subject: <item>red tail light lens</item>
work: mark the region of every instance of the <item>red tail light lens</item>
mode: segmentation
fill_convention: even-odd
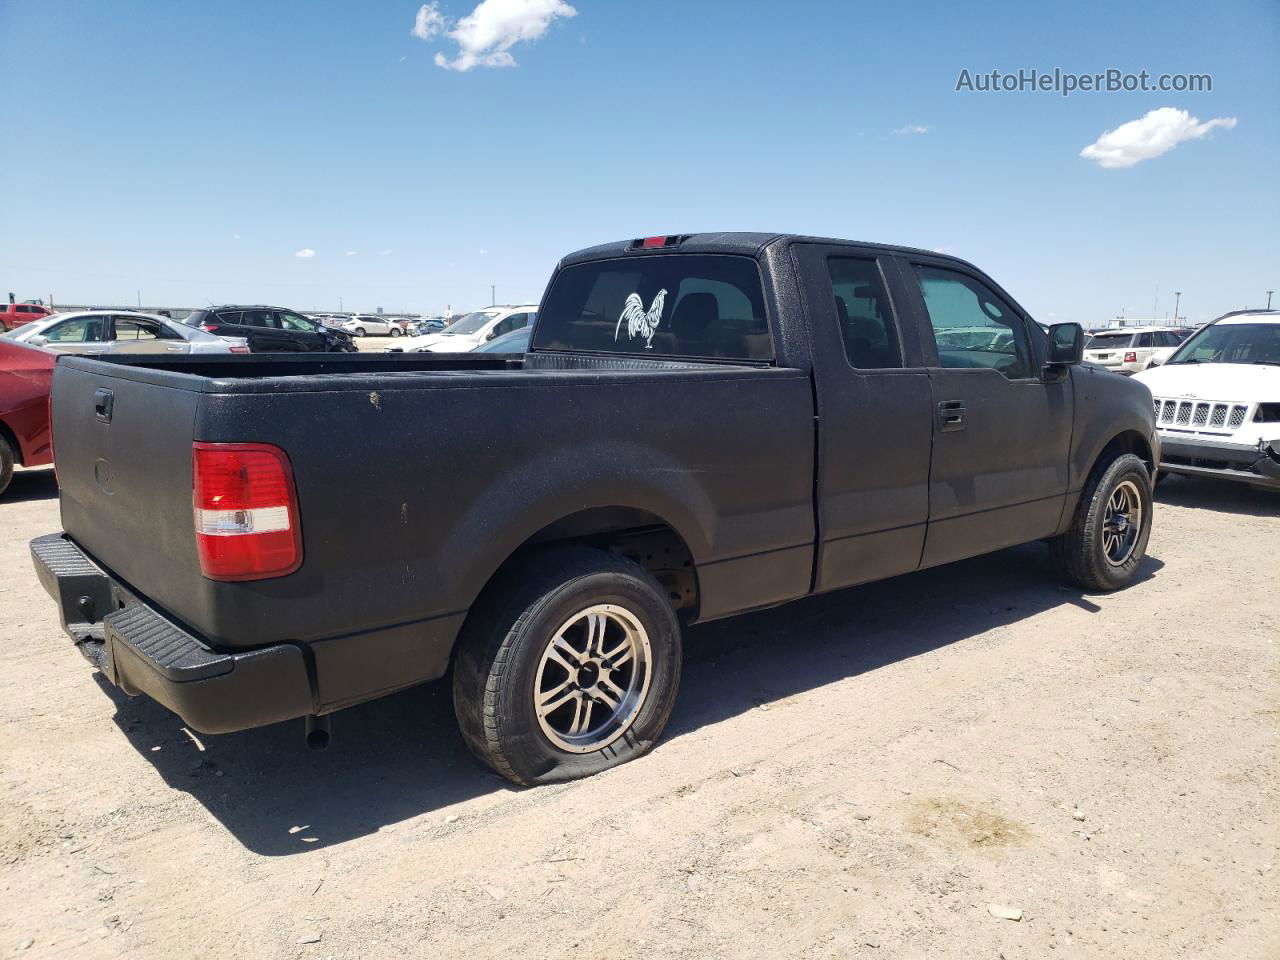
[[[246,354],[252,352],[248,346],[230,346],[230,352],[234,354]]]
[[[198,553],[204,577],[215,580],[235,581],[265,579],[287,575],[301,567],[302,551],[297,501],[290,462],[282,449],[266,444],[196,443],[193,447],[193,509]]]
[[[215,324],[201,324],[199,329],[204,331],[210,333],[216,332],[219,328],[219,326]]]
[[[1130,363],[1137,362],[1137,357],[1136,352],[1129,351],[1125,353],[1123,362]]]

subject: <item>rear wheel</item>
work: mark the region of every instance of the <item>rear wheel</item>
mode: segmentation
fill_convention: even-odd
[[[1144,556],[1150,534],[1153,509],[1151,480],[1144,463],[1133,454],[1124,454],[1107,463],[1098,465],[1083,492],[1068,532],[1050,540],[1051,557],[1059,575],[1065,580],[1086,590],[1108,591],[1127,586],[1133,579]]]
[[[573,548],[545,552],[514,569],[486,591],[464,629],[454,669],[454,707],[464,739],[475,754],[503,776],[526,786],[581,778],[641,756],[653,746],[669,720],[679,682],[681,654],[680,625],[660,583],[643,567],[607,551]]]
[[[358,327],[355,331],[356,336],[362,337],[366,336],[366,331],[364,327]]]
[[[396,338],[401,336],[401,331],[399,327],[393,326],[390,329],[390,337]]]

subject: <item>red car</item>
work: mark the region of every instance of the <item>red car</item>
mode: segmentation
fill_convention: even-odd
[[[55,312],[50,308],[40,304],[0,302],[0,333],[4,332],[51,315]]]
[[[52,446],[49,417],[49,397],[52,375],[57,355],[51,351],[0,338],[0,495],[8,487],[16,463],[28,467],[52,463]]]

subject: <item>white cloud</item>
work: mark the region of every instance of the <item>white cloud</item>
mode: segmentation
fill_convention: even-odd
[[[421,6],[412,34],[428,39],[441,31],[458,44],[458,53],[452,60],[443,53],[436,53],[435,64],[444,68],[464,72],[478,66],[491,67],[511,67],[517,64],[509,49],[519,42],[534,41],[543,36],[557,17],[569,18],[577,15],[576,9],[563,0],[482,0],[469,15],[457,21],[451,29],[445,30],[446,22],[434,3]],[[424,36],[418,29],[425,19]]]
[[[316,250],[308,248],[304,248],[298,251],[293,255],[297,258],[307,259],[316,257]]]
[[[1126,168],[1168,152],[1184,141],[1202,139],[1216,127],[1231,129],[1237,125],[1236,117],[1221,117],[1202,123],[1187,111],[1165,106],[1149,112],[1140,118],[1103,133],[1096,142],[1085,147],[1079,155],[1084,158],[1094,160],[1103,168]]]
[[[907,124],[890,132],[894,135],[922,135],[927,133],[930,129],[928,126],[916,124]]]
[[[414,25],[411,30],[411,35],[423,40],[429,40],[443,32],[447,25],[447,20],[438,8],[438,3],[433,0],[433,2],[422,5],[417,12]]]
[[[344,253],[344,256],[349,257],[357,255],[358,251],[354,250],[349,250]]]

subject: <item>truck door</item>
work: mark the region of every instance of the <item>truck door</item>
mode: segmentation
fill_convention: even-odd
[[[1043,383],[1039,375],[1048,352],[1044,332],[982,274],[957,262],[923,257],[901,259],[899,265],[929,362],[933,405],[933,450],[929,486],[929,525],[922,565],[939,564],[1051,535],[1059,523],[1068,484],[1068,460],[1073,418],[1071,378],[1057,383]]]
[[[926,533],[932,418],[930,382],[914,327],[899,321],[904,297],[893,259],[876,250],[843,245],[799,244],[792,246],[810,324],[818,416],[817,488],[818,544],[815,590],[828,590],[911,571],[918,568]]]

